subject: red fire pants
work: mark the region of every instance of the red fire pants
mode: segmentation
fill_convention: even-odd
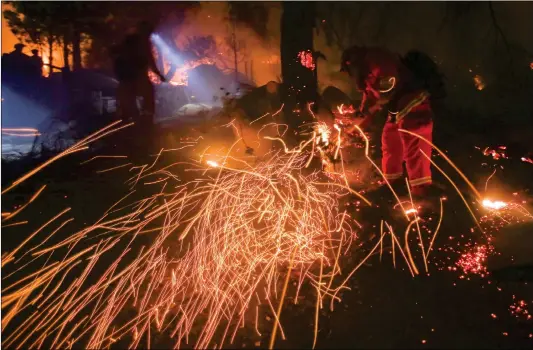
[[[432,180],[430,167],[432,163],[420,152],[423,151],[427,156],[431,156],[432,147],[426,142],[415,136],[399,131],[399,129],[403,129],[408,130],[421,136],[431,142],[432,136],[433,122],[430,120],[422,123],[420,120],[412,118],[408,115],[398,123],[386,122],[382,135],[382,170],[385,176],[388,181],[393,181],[402,177],[403,173],[403,163],[405,160],[409,182],[414,193],[419,186],[430,184]]]

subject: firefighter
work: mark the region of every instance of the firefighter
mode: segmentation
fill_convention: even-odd
[[[393,184],[403,177],[403,163],[405,162],[411,190],[414,197],[420,198],[426,195],[432,182],[430,162],[426,156],[431,157],[432,146],[414,135],[398,131],[403,129],[416,133],[431,142],[433,129],[433,112],[431,106],[432,97],[439,98],[444,96],[442,80],[434,62],[424,54],[413,50],[403,57],[381,48],[356,46],[346,50],[343,54],[341,71],[346,72],[353,78],[357,89],[363,93],[363,99],[356,114],[364,118],[360,125],[363,129],[368,126],[376,112],[386,108],[388,115],[382,134],[382,170],[387,180]]]
[[[149,69],[158,76],[162,82],[167,81],[157,67],[152,52],[152,48],[150,38],[154,28],[149,22],[141,22],[135,33],[128,35],[114,51],[114,63],[115,73],[119,83],[117,94],[120,117],[125,120],[132,119],[136,120],[138,116],[137,101],[137,96],[143,97],[143,114],[140,121],[143,126],[149,127],[153,126],[155,110],[155,97],[154,88],[148,76]]]
[[[32,49],[34,50],[31,50],[32,55],[29,59],[31,64],[32,70],[32,76],[37,79],[41,77],[42,77],[43,64],[43,60],[42,59],[39,55],[39,51],[36,49]]]

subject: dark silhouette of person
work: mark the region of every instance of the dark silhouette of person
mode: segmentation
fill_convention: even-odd
[[[32,69],[32,76],[36,78],[36,79],[42,77],[43,61],[41,57],[39,55],[39,51],[36,49],[34,49],[30,52],[33,54],[30,58],[31,65]]]
[[[22,51],[25,45],[21,43],[18,43],[14,46],[15,50],[3,56],[5,65],[4,69],[9,75],[18,79],[25,78],[28,74],[29,60],[29,56],[23,53]]]
[[[114,58],[114,68],[117,79],[119,82],[117,93],[119,117],[124,120],[138,119],[142,125],[149,127],[153,125],[155,109],[155,98],[154,88],[149,78],[148,73],[149,70],[158,75],[162,82],[167,81],[157,67],[152,52],[150,37],[154,29],[150,22],[141,22],[138,27],[135,33],[129,35],[113,50]],[[137,96],[143,97],[143,115],[139,118],[139,112],[137,108]]]

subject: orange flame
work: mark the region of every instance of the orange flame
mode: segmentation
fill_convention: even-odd
[[[473,79],[474,79],[474,83],[476,87],[476,89],[480,90],[480,91],[484,89],[486,85],[483,78],[479,75],[475,75]]]
[[[316,67],[313,56],[312,52],[309,50],[305,50],[307,51],[303,51],[299,52],[298,57],[299,58],[302,65],[303,66],[313,71]]]
[[[190,61],[180,66],[176,71],[173,76],[168,82],[172,85],[177,86],[181,85],[186,86],[187,84],[189,71],[201,65],[214,65],[214,60],[210,58],[206,57],[201,59],[193,61]],[[160,84],[161,82],[158,76],[154,72],[150,71],[148,73],[150,81],[155,84]]]

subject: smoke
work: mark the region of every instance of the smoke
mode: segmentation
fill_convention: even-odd
[[[230,7],[227,2],[201,2],[199,7],[190,10],[186,13],[184,21],[173,30],[173,37],[177,47],[182,50],[186,48],[190,39],[211,36],[216,44],[216,52],[213,52],[215,65],[227,74],[232,74],[235,68],[234,57],[233,37],[234,31],[237,43],[237,54],[238,70],[241,80],[248,80],[259,86],[263,85],[270,81],[281,81],[280,42],[280,23],[282,11],[281,3],[275,2],[266,2],[262,5],[268,9],[268,19],[266,27],[266,35],[261,36],[244,23],[236,22],[235,31],[229,15]],[[332,84],[349,94],[352,90],[349,78],[339,72],[341,52],[337,47],[328,45],[324,34],[318,31],[315,37],[315,49],[324,53],[328,60],[319,60],[318,65],[319,91]]]
[[[247,80],[258,85],[263,85],[272,80],[276,81],[280,79],[281,74],[280,55],[280,41],[279,24],[281,16],[281,5],[274,3],[265,3],[269,10],[266,37],[259,36],[253,29],[242,23],[236,23],[235,27],[230,19],[229,12],[230,8],[228,2],[201,2],[199,7],[188,11],[183,22],[173,30],[173,38],[178,48],[184,50],[191,39],[202,37],[212,37],[215,43],[215,50],[209,52],[214,64],[221,70],[227,74],[232,74],[235,70],[235,63],[234,38],[236,38],[237,48],[237,65],[241,83]]]

